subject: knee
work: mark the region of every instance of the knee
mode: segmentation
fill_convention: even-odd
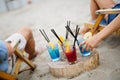
[[[32,32],[32,29],[29,27],[22,27],[23,30],[28,32]]]
[[[31,34],[32,34],[32,29],[29,27],[22,27],[22,29],[21,30],[26,33]]]
[[[91,2],[96,2],[96,0],[91,0]]]
[[[30,27],[23,27],[19,29],[18,32],[19,33],[23,35],[26,39],[27,40],[29,40],[31,37],[32,35],[33,37],[32,30]]]

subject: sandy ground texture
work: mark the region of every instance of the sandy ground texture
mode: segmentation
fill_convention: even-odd
[[[67,20],[71,20],[71,28],[74,29],[76,25],[82,26],[84,22],[88,21],[90,17],[89,6],[89,0],[40,0],[36,3],[32,3],[34,4],[27,5],[19,9],[11,11],[7,13],[1,13],[0,16],[0,29],[1,27],[0,34],[0,39],[4,40],[7,37],[11,34],[12,34],[18,29],[23,26],[29,26],[32,28],[37,46],[40,46],[46,49],[47,42],[45,40],[41,34],[40,35],[39,29],[45,29],[45,30],[49,37],[51,41],[57,42],[57,40],[53,34],[51,33],[50,29],[54,28],[58,35],[65,36],[65,28],[66,22]],[[18,80],[120,80],[120,37],[118,36],[112,35],[102,41],[96,49],[98,50],[100,58],[100,64],[96,69],[86,72],[83,73],[71,79],[63,78],[57,78],[51,75],[50,71],[49,70],[48,63],[51,62],[48,52],[46,50],[41,54],[38,55],[33,62],[38,65],[34,72],[27,71],[23,73],[22,73],[18,76]],[[115,0],[117,1],[119,0]]]

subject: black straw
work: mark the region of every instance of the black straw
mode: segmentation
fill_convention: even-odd
[[[54,29],[51,29],[51,30],[53,33],[61,43],[63,46],[63,43],[58,36]]]
[[[73,47],[75,47],[75,43],[77,40],[77,38],[80,28],[79,29],[77,24],[76,29],[75,36],[74,40]]]
[[[74,40],[73,47],[75,46],[76,38],[78,26],[76,26],[75,36]]]
[[[43,28],[43,33],[41,29],[39,29],[39,30],[47,42],[49,43],[50,41]]]
[[[66,38],[65,39],[69,38],[68,37],[68,30],[66,28]],[[67,26],[70,27],[70,21],[67,21]]]
[[[65,38],[67,41],[68,37],[68,30],[66,28],[66,38]]]
[[[47,35],[44,30],[45,29],[41,29],[43,30],[43,32],[48,40],[50,43],[50,41]]]
[[[75,37],[72,31],[69,26],[66,26],[66,29],[70,32],[73,37]]]

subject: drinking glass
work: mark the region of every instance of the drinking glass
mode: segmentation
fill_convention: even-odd
[[[91,54],[89,49],[87,52],[86,48],[83,52],[82,50],[85,46],[85,45],[84,43],[81,47],[80,45],[80,49],[79,47],[81,55],[84,56],[89,56]],[[77,42],[78,44],[78,45],[83,41],[86,39],[82,38],[80,40],[79,38]]]
[[[60,54],[58,45],[56,44],[53,49],[51,46],[47,46],[47,49],[51,58],[52,61],[56,61],[60,60]]]
[[[71,64],[72,64],[76,63],[77,59],[76,52],[76,47],[73,47],[71,44],[69,50],[67,50],[67,49],[64,45],[63,49],[64,51],[62,52],[64,52],[68,62]]]

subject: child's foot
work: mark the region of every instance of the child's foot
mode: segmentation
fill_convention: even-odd
[[[37,55],[42,53],[46,50],[40,47],[38,47],[35,49],[35,53],[33,55],[29,55],[29,58],[27,59],[31,60],[35,58],[36,56],[37,58]]]

